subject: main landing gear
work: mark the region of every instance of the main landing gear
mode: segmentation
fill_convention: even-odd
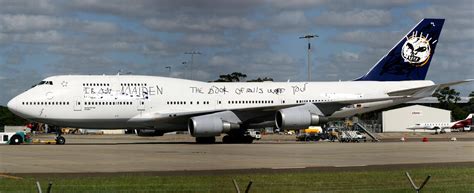
[[[252,143],[255,139],[260,139],[260,133],[258,132],[251,133],[251,132],[244,130],[236,130],[228,133],[227,134],[227,135],[222,138],[222,143],[227,144],[248,144]],[[211,137],[196,137],[196,143],[199,144],[213,144],[216,142],[216,138],[213,136]]]
[[[252,143],[255,138],[247,132],[237,131],[235,132],[231,132],[227,134],[229,135],[224,136],[222,140],[224,144],[240,143],[241,144],[243,143],[248,144]]]
[[[55,140],[57,145],[64,145],[66,141],[66,139],[62,136],[62,132],[60,128],[57,133],[56,139]]]
[[[222,138],[222,142],[225,144],[249,144],[253,142],[254,138],[250,136],[246,135],[227,135]],[[216,142],[216,138],[214,137],[196,137],[196,143],[199,144],[213,144]]]
[[[216,141],[215,137],[196,137],[196,143],[201,144],[214,144]]]

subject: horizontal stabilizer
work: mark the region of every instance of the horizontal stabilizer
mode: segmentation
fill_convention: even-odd
[[[394,91],[387,93],[387,95],[392,96],[409,96],[418,98],[421,97],[428,97],[432,95],[437,89],[440,89],[463,83],[474,81],[474,79],[468,79],[466,80],[458,81],[440,84],[415,88]]]
[[[474,79],[467,79],[465,80],[457,81],[448,83],[440,84],[440,88],[438,89],[441,89],[452,86],[460,84],[474,81]]]

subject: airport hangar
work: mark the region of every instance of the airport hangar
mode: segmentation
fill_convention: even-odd
[[[452,121],[450,119],[451,115],[451,111],[447,110],[430,107],[425,106],[421,105],[413,105],[409,106],[385,111],[382,112],[382,132],[408,132],[407,128],[412,126],[418,123],[448,123]],[[418,130],[418,132],[435,132],[432,130]]]
[[[411,101],[389,109],[385,109],[381,111],[377,111],[366,113],[366,116],[361,116],[354,122],[362,122],[370,132],[380,133],[387,132],[414,132],[406,129],[407,128],[416,124],[417,123],[437,123],[452,122],[451,117],[451,111],[432,107],[434,106],[438,106],[439,102],[437,98],[433,97],[429,97],[421,99],[415,101]],[[463,105],[468,104],[470,97],[461,97],[461,100],[456,103]],[[415,132],[436,132],[431,130],[418,130]]]

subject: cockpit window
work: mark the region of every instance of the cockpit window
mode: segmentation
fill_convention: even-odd
[[[31,87],[33,87],[41,85],[53,85],[53,82],[51,81],[40,81],[39,83]]]

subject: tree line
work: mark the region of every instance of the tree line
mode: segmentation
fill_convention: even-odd
[[[470,99],[466,105],[460,105],[457,103],[461,100],[460,95],[460,93],[456,91],[456,90],[449,87],[445,87],[447,88],[439,89],[432,95],[438,99],[439,103],[438,107],[442,109],[449,110],[451,111],[451,114],[454,120],[460,120],[466,118],[468,114],[473,113],[474,113],[474,91],[472,91],[469,95]]]

